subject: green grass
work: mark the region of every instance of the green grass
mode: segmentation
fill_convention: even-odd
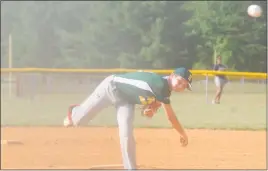
[[[218,105],[207,104],[205,98],[206,98],[205,93],[188,92],[173,94],[171,100],[178,117],[182,124],[187,128],[198,128],[221,129],[246,129],[255,130],[266,129],[266,95],[263,91],[266,87],[263,85],[258,85],[261,87],[253,87],[246,93],[241,93],[242,89],[241,87],[235,91],[233,86],[226,87],[226,92],[222,98],[222,103]],[[62,125],[63,119],[66,114],[67,110],[69,104],[79,103],[85,99],[88,94],[72,94],[42,95],[35,96],[34,99],[24,98],[15,98],[17,97],[8,98],[6,93],[2,93],[1,106],[1,125],[38,126],[53,126]],[[135,120],[135,127],[151,127],[156,128],[171,127],[162,109],[161,108],[154,118],[150,119],[141,116],[139,110],[136,111]],[[105,109],[94,118],[89,125],[100,126],[116,126],[116,116],[114,107],[109,108]],[[203,89],[203,86],[195,85],[195,89]],[[210,93],[209,96],[209,102],[210,102],[214,94]],[[244,90],[249,90],[249,88],[244,87]],[[263,88],[262,92],[258,92]],[[255,89],[257,92],[253,93]]]

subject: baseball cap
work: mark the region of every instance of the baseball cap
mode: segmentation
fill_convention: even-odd
[[[177,68],[174,70],[174,74],[177,75],[181,76],[182,77],[186,80],[188,81],[188,87],[187,89],[191,91],[192,91],[192,85],[191,87],[192,79],[192,73],[187,69],[183,67],[179,67],[181,68]]]

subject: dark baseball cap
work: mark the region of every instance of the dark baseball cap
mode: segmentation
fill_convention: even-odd
[[[179,67],[181,68],[176,68],[173,73],[176,75],[178,75],[182,77],[186,80],[188,81],[188,87],[187,89],[191,91],[192,91],[192,85],[191,87],[192,79],[192,73],[187,69],[183,67]]]

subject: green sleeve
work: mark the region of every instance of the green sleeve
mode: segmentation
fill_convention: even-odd
[[[170,99],[171,98],[167,97],[165,99],[164,97],[163,103],[166,104],[170,104]]]
[[[157,98],[157,100],[165,104],[170,104],[170,97],[168,96],[165,97]]]

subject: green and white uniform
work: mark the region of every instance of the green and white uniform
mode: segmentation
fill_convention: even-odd
[[[150,104],[156,100],[162,102],[166,104],[170,104],[169,96],[170,98],[170,93],[169,86],[167,80],[160,76],[154,73],[144,72],[134,72],[132,73],[123,74],[119,75],[115,75],[114,82],[119,94],[121,95],[123,99],[127,101],[131,104],[136,104],[145,105]]]
[[[167,104],[171,103],[169,98],[171,93],[169,87],[167,80],[161,76],[154,73],[142,72],[134,72],[132,73],[121,74],[113,75],[109,76],[102,81],[97,87],[91,95],[82,103],[76,107],[72,111],[72,120],[75,125],[81,125],[85,124],[89,121],[99,112],[104,108],[110,105],[114,105],[116,109],[117,115],[117,119],[119,130],[121,149],[124,167],[126,169],[136,169],[136,157],[135,140],[133,134],[133,124],[135,109],[135,104],[142,105],[146,105],[151,103],[156,100]]]

